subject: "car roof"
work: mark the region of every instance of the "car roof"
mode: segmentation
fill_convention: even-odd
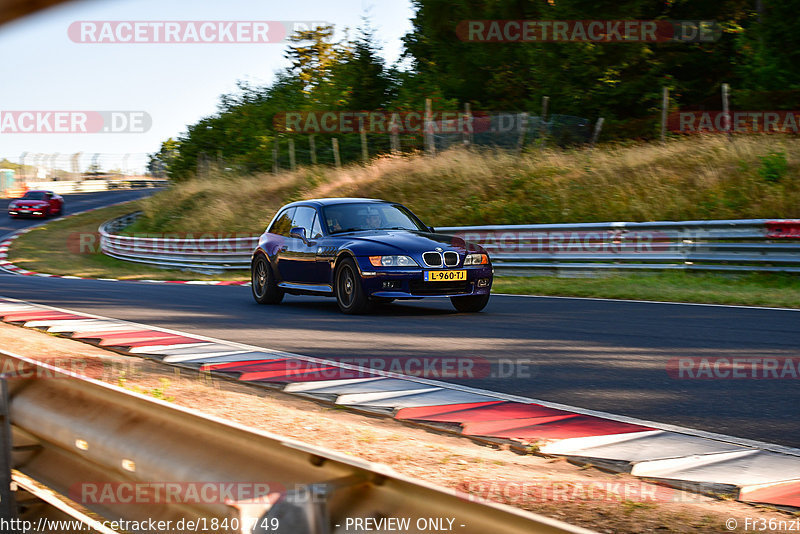
[[[302,205],[306,205],[320,207],[352,203],[391,203],[382,199],[360,198],[322,198],[320,199],[313,199],[298,201],[288,204],[283,207],[289,207]]]
[[[25,193],[29,193],[34,192],[39,193],[50,193],[53,191],[45,190],[27,190],[29,191],[25,191]]]

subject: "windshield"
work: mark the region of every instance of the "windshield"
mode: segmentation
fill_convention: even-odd
[[[391,229],[416,231],[420,230],[425,231],[426,227],[408,210],[400,205],[385,203],[349,203],[325,207],[323,211],[326,227],[329,234],[368,230],[386,230]]]
[[[39,191],[29,191],[24,194],[23,199],[34,200],[45,200],[46,198],[46,193]]]

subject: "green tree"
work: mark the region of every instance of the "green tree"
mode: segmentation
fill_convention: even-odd
[[[344,46],[339,43],[332,43],[335,28],[331,25],[296,32],[287,39],[291,44],[284,56],[292,61],[289,72],[297,77],[301,85],[303,94],[307,96],[310,102],[314,102],[316,94],[322,86],[330,82],[331,73],[334,67],[347,52]]]
[[[147,167],[148,171],[152,176],[159,177],[165,177],[169,175],[172,163],[178,155],[180,146],[178,142],[172,138],[163,142],[159,151],[150,155]]]
[[[342,106],[352,110],[376,110],[384,107],[395,97],[396,89],[391,72],[387,70],[376,41],[374,32],[369,26],[368,20],[364,20],[363,24],[359,29],[358,37],[348,47],[342,59],[333,69],[333,85],[339,88],[341,97],[338,102]]]

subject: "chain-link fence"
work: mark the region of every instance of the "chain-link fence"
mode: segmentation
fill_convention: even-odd
[[[483,146],[511,150],[520,150],[527,147],[570,146],[592,143],[595,126],[589,119],[576,116],[553,114],[546,118],[522,112],[477,112],[473,114],[456,112],[432,112],[433,119],[417,120],[412,128],[404,126],[390,130],[384,121],[382,129],[369,128],[374,116],[384,119],[393,116],[393,112],[341,112],[341,116],[347,114],[350,120],[361,115],[364,128],[352,127],[347,131],[325,132],[286,128],[274,139],[270,163],[273,171],[311,164],[336,166],[355,161],[365,161],[383,154],[398,154],[419,151],[443,150],[455,146]],[[316,112],[302,112],[305,118],[314,116]],[[403,120],[412,113],[398,113]],[[416,113],[418,118],[424,117],[425,113]],[[338,112],[323,112],[334,116]],[[315,126],[322,121],[318,119],[314,121]],[[441,116],[449,116],[446,121]]]
[[[446,133],[437,133],[434,125],[434,140],[436,149],[445,149],[455,145],[466,145],[487,146],[506,149],[518,149],[530,146],[545,146],[549,144],[556,146],[573,146],[591,142],[593,127],[589,119],[566,115],[552,115],[543,121],[542,117],[523,113],[496,113],[472,118],[471,128],[455,133],[444,124],[439,130],[446,130]]]

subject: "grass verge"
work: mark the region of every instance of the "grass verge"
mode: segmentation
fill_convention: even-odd
[[[718,304],[773,307],[800,308],[800,277],[787,274],[768,274],[752,273],[744,275],[731,275],[696,273],[668,272],[660,273],[617,275],[599,278],[511,277],[496,277],[492,288],[495,293],[508,293],[538,295],[586,297]]]
[[[163,280],[249,280],[249,273],[245,271],[236,271],[215,275],[206,275],[180,270],[168,270],[117,260],[99,252],[99,237],[97,230],[100,224],[110,219],[140,210],[140,200],[121,205],[109,207],[51,222],[22,235],[13,242],[9,250],[9,261],[24,269],[43,273],[91,278],[112,278],[130,280],[144,279]]]

